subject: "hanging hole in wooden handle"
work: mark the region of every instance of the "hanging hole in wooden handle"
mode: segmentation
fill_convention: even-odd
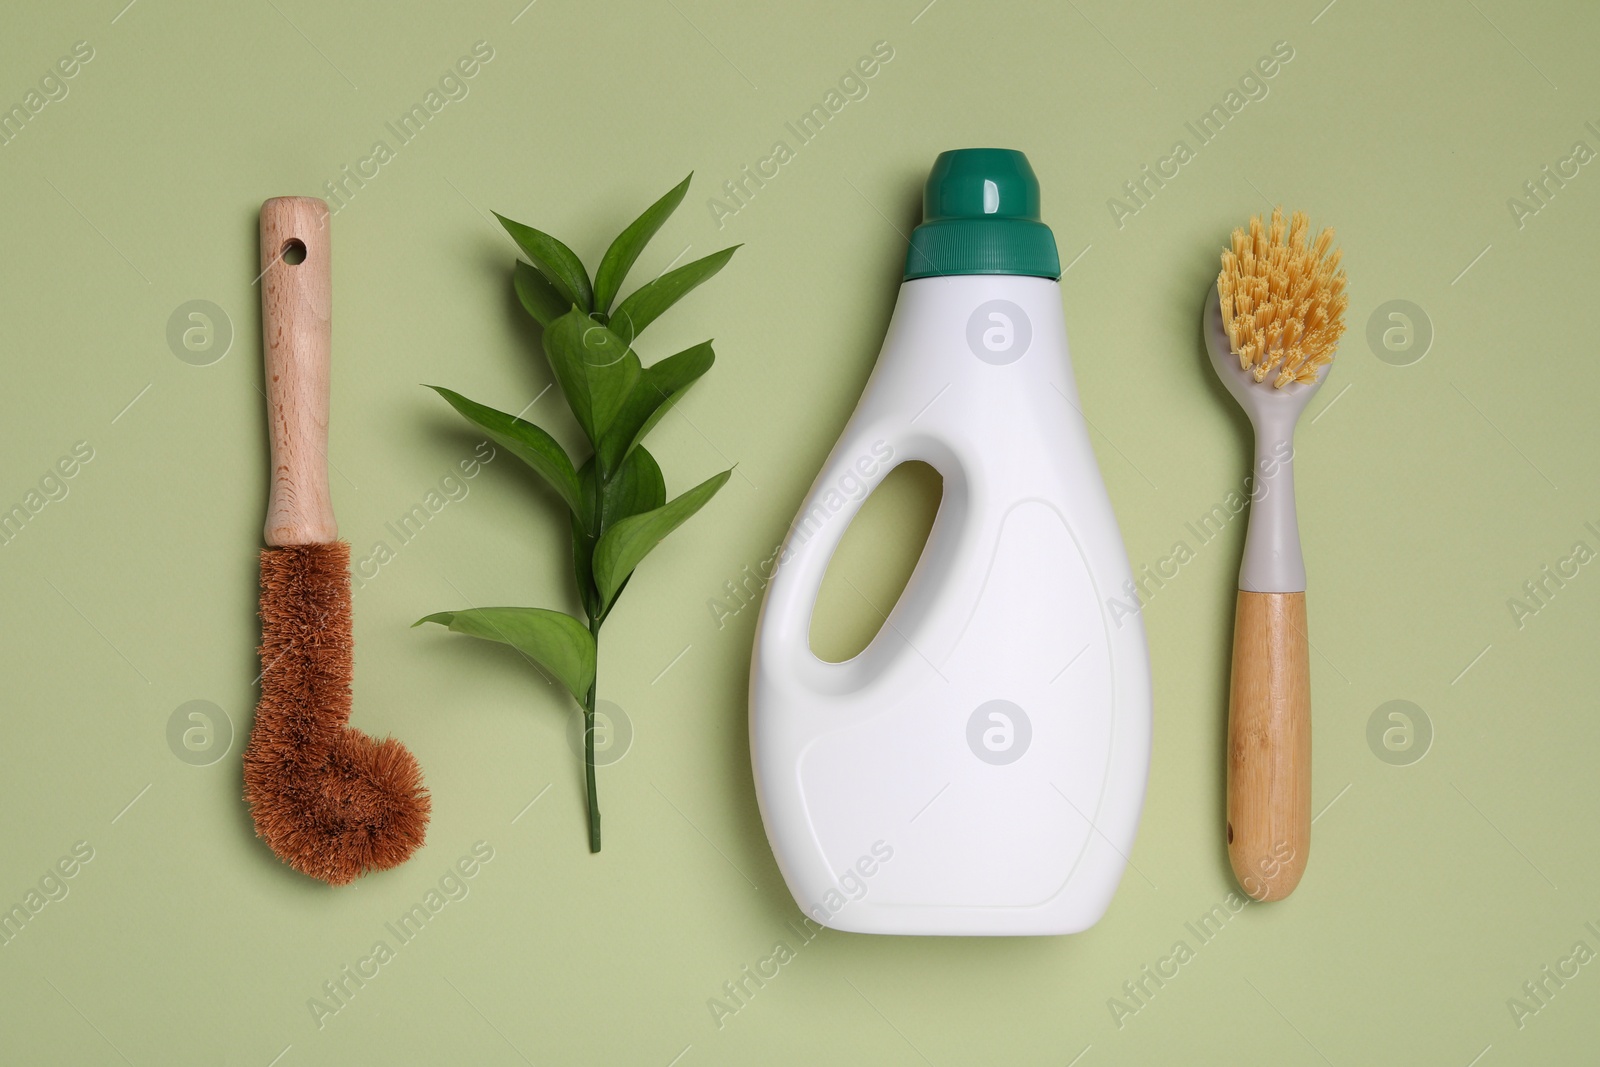
[[[284,263],[293,266],[303,263],[307,256],[306,244],[297,238],[290,238],[284,245],[279,256]]]

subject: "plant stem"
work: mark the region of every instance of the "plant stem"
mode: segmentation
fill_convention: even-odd
[[[589,821],[589,842],[592,855],[601,851],[601,818],[598,805],[594,742],[595,716],[597,701],[597,678],[589,688],[584,706],[584,723],[586,784]],[[590,630],[598,648],[599,621],[591,619]]]

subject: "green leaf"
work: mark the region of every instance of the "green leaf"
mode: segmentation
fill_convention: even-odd
[[[574,575],[581,603],[587,617],[593,619],[602,617],[598,592],[594,585],[592,563],[594,547],[597,539],[583,528],[577,515],[573,514],[570,522]]]
[[[632,342],[652,322],[691,290],[717,273],[740,246],[736,245],[672,270],[637,289],[618,306],[611,320],[612,327]]]
[[[691,358],[671,372],[653,376],[648,383],[656,390],[660,398],[653,410],[634,434],[629,445],[630,450],[642,448],[642,441],[676,403],[694,382],[710,368],[715,358],[709,341],[679,354]],[[662,366],[658,363],[649,369],[654,370]]]
[[[554,321],[544,333],[543,344],[555,375],[576,417],[592,444],[598,446],[642,374],[639,358],[622,339],[575,307]]]
[[[602,534],[624,519],[659,508],[666,502],[665,482],[661,469],[651,454],[643,449],[635,449],[615,475],[605,483],[602,489],[600,529]]]
[[[537,321],[546,328],[573,306],[538,270],[526,262],[519,260],[515,263],[514,286],[522,306]]]
[[[611,304],[620,289],[627,274],[644,248],[683,199],[693,176],[691,171],[689,176],[658,200],[616,238],[606,252],[596,273],[594,289],[594,309],[602,313],[609,312]]]
[[[463,416],[487,432],[492,439],[536,471],[554,488],[573,512],[578,514],[583,506],[578,475],[570,459],[554,438],[540,427],[519,418],[480,404],[444,387],[429,386],[445,399]]]
[[[701,508],[728,480],[732,472],[728,470],[718,474],[660,507],[622,520],[604,532],[596,546],[593,561],[594,580],[603,605],[608,606],[625,581],[648,553],[664,538]]]
[[[589,528],[583,528],[574,514],[572,526],[575,577],[586,612],[591,619],[603,617],[604,611],[593,578],[592,562],[595,546],[601,534],[622,519],[658,508],[665,502],[665,482],[659,466],[647,450],[639,448],[632,451],[618,472],[598,490],[594,458],[585,464],[579,474]]]
[[[596,645],[592,635],[582,622],[564,613],[547,609],[516,607],[490,607],[432,614],[418,621],[414,626],[429,622],[446,626],[452,631],[506,644],[516,648],[555,676],[580,704],[585,702],[596,674]]]
[[[694,346],[643,369],[641,376],[598,448],[605,471],[614,470],[643,439],[690,386],[712,366],[715,357],[709,341]]]
[[[509,219],[496,213],[496,217],[539,272],[559,293],[567,306],[576,305],[586,311],[592,310],[592,291],[588,275],[579,258],[570,248],[557,239],[541,231]]]

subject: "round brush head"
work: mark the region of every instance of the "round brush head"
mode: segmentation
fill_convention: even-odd
[[[1274,208],[1268,225],[1258,215],[1251,218],[1248,231],[1235,228],[1217,280],[1222,322],[1233,355],[1258,384],[1271,377],[1273,387],[1280,389],[1291,383],[1316,384],[1321,369],[1331,361],[1344,328],[1343,316],[1347,306],[1346,275],[1340,268],[1341,251],[1333,248],[1334,230],[1329,227],[1308,243],[1309,225],[1306,214],[1296,211],[1286,226],[1282,208]]]

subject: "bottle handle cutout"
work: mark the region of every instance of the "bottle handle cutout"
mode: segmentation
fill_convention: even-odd
[[[969,536],[968,471],[958,444],[931,430],[880,422],[866,425],[839,442],[813,484],[786,539],[764,606],[760,640],[767,667],[783,677],[785,685],[818,697],[843,698],[880,682],[911,661],[936,672],[939,649],[917,647],[912,635],[927,600],[938,595],[958,563],[957,546]],[[834,554],[865,503],[895,468],[912,460],[926,463],[940,474],[945,487],[932,528],[904,591],[867,647],[851,659],[836,663],[823,660],[812,651],[810,633],[818,596]],[[879,459],[871,477],[861,476],[861,463]],[[853,494],[846,490],[852,478],[866,484]],[[829,510],[830,499],[844,499],[838,510]]]

